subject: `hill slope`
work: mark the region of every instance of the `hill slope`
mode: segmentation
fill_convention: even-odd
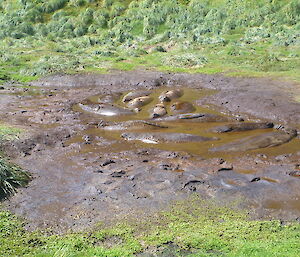
[[[268,72],[272,75],[278,75],[300,80],[297,70],[300,64],[299,58],[300,32],[300,3],[296,0],[289,1],[275,0],[215,0],[211,1],[189,0],[144,0],[140,1],[90,0],[53,0],[49,1],[37,0],[0,0],[0,65],[0,79],[5,80],[12,79],[27,80],[53,72],[89,70],[104,71],[111,68],[130,69],[143,65],[165,70],[213,72],[224,71],[234,73],[242,71],[252,75]]]

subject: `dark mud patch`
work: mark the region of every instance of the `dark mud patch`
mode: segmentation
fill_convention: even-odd
[[[254,207],[258,216],[265,217],[275,215],[284,219],[296,219],[300,214],[299,208],[293,202],[300,193],[300,179],[290,173],[298,170],[300,152],[299,139],[294,139],[283,145],[262,150],[254,150],[239,154],[207,154],[211,144],[221,144],[241,138],[241,133],[254,136],[273,130],[272,128],[250,131],[213,134],[210,129],[219,125],[225,125],[233,121],[283,123],[285,127],[299,127],[300,122],[299,111],[300,104],[292,101],[287,90],[281,90],[279,83],[256,79],[233,79],[220,76],[177,74],[168,74],[139,71],[135,72],[98,75],[93,74],[75,75],[55,75],[33,83],[35,94],[30,94],[31,89],[24,94],[14,95],[3,91],[0,98],[1,120],[27,129],[27,133],[19,140],[4,146],[15,162],[31,172],[35,178],[28,187],[21,190],[6,203],[7,208],[26,218],[30,229],[52,227],[58,232],[68,229],[82,229],[103,221],[107,222],[119,219],[130,214],[138,216],[162,208],[174,200],[183,199],[191,193],[197,193],[204,197],[215,197],[227,201],[237,198],[243,199],[241,206]],[[183,97],[180,101],[190,101],[196,108],[194,113],[199,112],[226,117],[226,121],[217,124],[213,122],[196,122],[191,125],[190,121],[165,123],[159,122],[162,127],[145,126],[133,129],[133,132],[150,131],[177,133],[182,132],[202,136],[214,136],[221,137],[220,142],[186,143],[171,143],[154,146],[137,142],[127,142],[119,136],[133,128],[125,122],[132,120],[132,116],[104,117],[78,109],[78,104],[88,100],[92,103],[105,100],[109,104],[117,102],[122,107],[126,106],[122,101],[122,96],[133,90],[154,90],[154,99],[166,88],[187,88],[198,94],[188,94],[187,100]],[[154,100],[147,108],[133,115],[135,120],[149,120],[149,109],[155,105]],[[105,130],[108,126],[119,126],[119,131]],[[104,97],[113,93],[113,97]]]

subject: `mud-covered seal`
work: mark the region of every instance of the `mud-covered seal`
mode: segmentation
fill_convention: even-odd
[[[212,132],[219,133],[233,132],[246,131],[260,129],[274,128],[274,124],[270,122],[266,122],[252,123],[254,122],[246,123],[242,122],[240,123],[229,124],[225,125],[216,127],[212,129]]]
[[[288,142],[297,136],[297,131],[293,129],[287,129],[284,131],[277,131],[263,134],[256,136],[252,136],[248,137],[217,147],[212,148],[209,150],[215,152],[220,151],[245,151],[263,148],[270,147],[278,146]]]
[[[161,117],[166,115],[167,113],[166,106],[165,108],[164,104],[159,104],[155,105],[155,106],[151,112],[150,117],[151,118],[156,118]]]
[[[175,89],[173,90],[169,90],[162,93],[159,97],[159,101],[163,103],[164,102],[169,102],[173,100],[174,99],[180,98],[184,93],[182,89]]]
[[[173,113],[177,114],[186,113],[190,113],[195,111],[196,110],[192,103],[188,102],[183,102],[180,101],[173,103],[170,108]]]

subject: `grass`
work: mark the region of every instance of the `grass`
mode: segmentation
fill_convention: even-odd
[[[24,186],[29,182],[30,178],[29,174],[24,171],[19,167],[9,162],[5,159],[2,157],[0,157],[0,199],[6,198],[7,197],[15,193],[17,188],[20,187]]]
[[[87,71],[106,72],[112,69],[132,70],[143,67],[157,70],[210,73],[222,72],[228,75],[241,76],[263,76],[282,77],[299,82],[300,50],[299,32],[300,24],[300,6],[298,0],[286,1],[277,1],[258,0],[254,1],[232,0],[205,1],[195,0],[152,0],[130,1],[66,0],[38,1],[33,0],[19,1],[6,1],[0,0],[0,9],[0,82],[12,80],[27,82],[52,73],[61,72],[73,73]],[[150,51],[159,47],[165,48],[166,52]]]
[[[3,154],[0,154],[0,200],[6,198],[15,193],[18,187],[25,186],[29,182],[30,178],[29,174],[16,165],[13,164],[3,157]],[[17,139],[22,130],[17,128],[16,128],[1,124],[0,127],[0,144],[2,140],[6,141],[10,140]]]
[[[126,220],[111,226],[100,225],[89,232],[69,233],[62,235],[52,235],[47,232],[29,232],[24,229],[25,223],[11,214],[4,211],[0,212],[0,256],[123,256],[132,256],[141,252],[149,253],[151,249],[160,252],[161,256],[282,256],[299,256],[300,238],[300,224],[291,222],[283,225],[279,220],[251,220],[245,212],[237,210],[208,201],[201,200],[197,195],[185,201],[176,203],[167,211],[161,212],[143,220]]]

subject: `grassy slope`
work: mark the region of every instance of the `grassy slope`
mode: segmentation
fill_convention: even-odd
[[[99,227],[88,233],[67,234],[63,236],[51,235],[46,233],[25,231],[21,221],[7,212],[0,212],[0,256],[123,256],[131,256],[137,253],[154,249],[159,249],[167,256],[265,256],[299,256],[300,240],[300,225],[295,223],[283,224],[279,221],[251,221],[245,213],[203,201],[196,197],[187,201],[175,205],[171,210],[157,214],[146,221],[125,221],[110,227]]]
[[[92,71],[105,72],[111,69],[129,70],[141,67],[170,71],[200,72],[209,73],[225,72],[229,75],[240,75],[284,77],[300,81],[300,49],[299,45],[300,27],[300,5],[298,1],[236,0],[231,1],[225,0],[212,1],[166,0],[121,1],[109,0],[104,1],[56,0],[46,1],[22,0],[7,1],[1,0],[3,9],[0,15],[0,43],[0,80],[14,79],[26,82],[40,76],[59,71],[72,72]],[[162,47],[168,52],[160,52]]]

